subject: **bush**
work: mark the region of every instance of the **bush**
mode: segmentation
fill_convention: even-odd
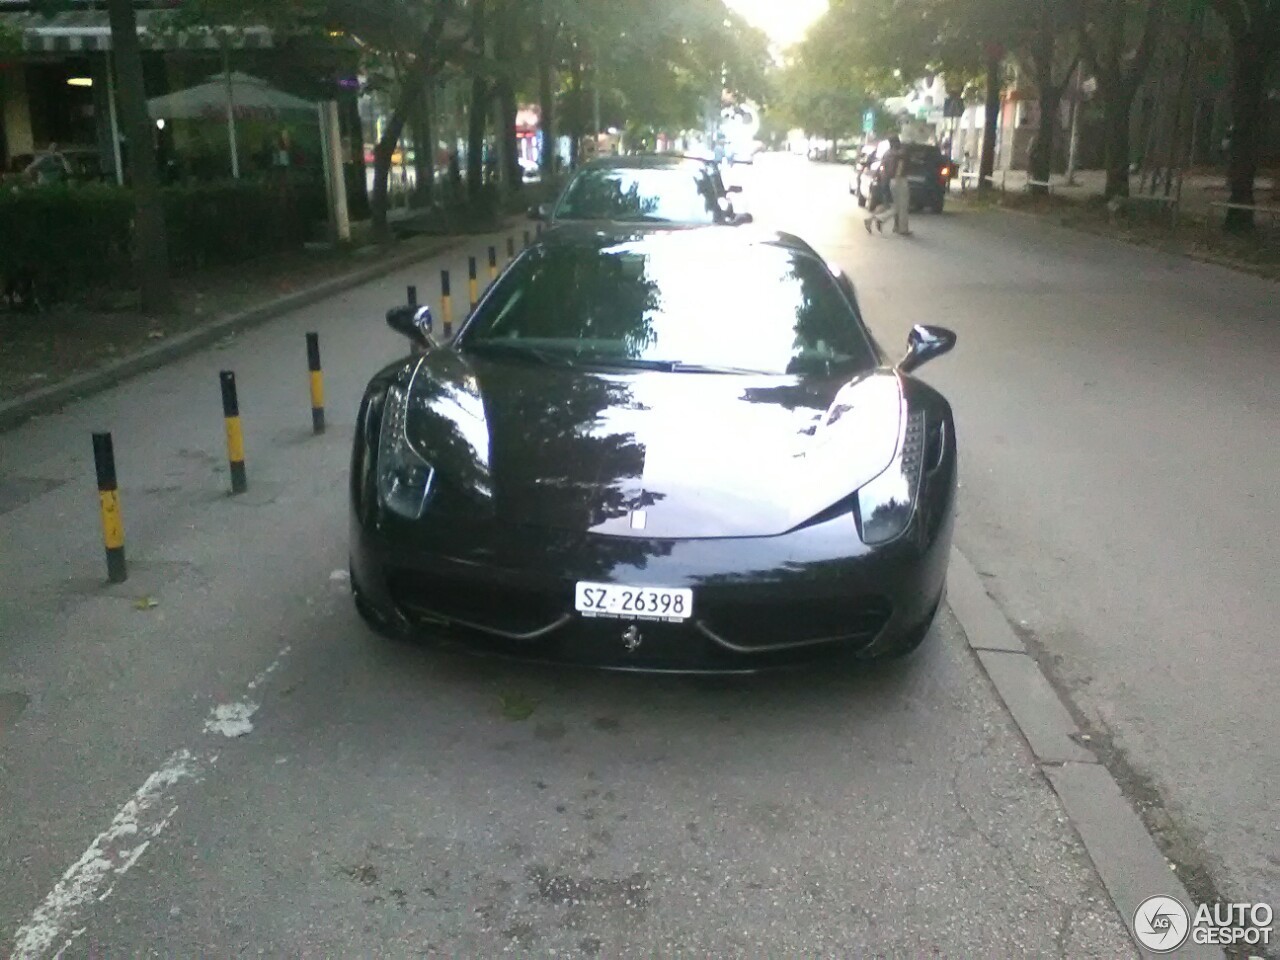
[[[240,262],[268,254],[299,249],[312,235],[315,223],[326,218],[326,201],[323,181],[294,177],[270,180],[234,180],[167,187],[163,190],[171,263],[177,270]]]
[[[133,206],[129,193],[111,185],[60,186],[32,187],[0,191],[0,275],[7,281],[32,280],[42,299],[53,300],[79,288],[107,285],[131,274],[130,254]]]
[[[93,287],[132,285],[133,198],[130,190],[111,185],[88,184],[68,186],[22,187],[0,192],[0,274],[5,280],[30,278],[43,300],[54,300]],[[300,249],[327,214],[323,180],[291,177],[271,180],[245,180],[170,186],[162,189],[172,270],[180,272],[210,265],[236,263],[264,255]]]

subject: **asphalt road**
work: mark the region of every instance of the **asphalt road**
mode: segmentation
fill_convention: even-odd
[[[867,319],[884,342],[897,346],[913,323],[940,323],[959,332],[958,349],[922,372],[955,406],[964,467],[956,543],[983,574],[988,590],[1075,707],[1125,789],[1146,814],[1193,887],[1207,878],[1224,898],[1280,904],[1280,697],[1276,693],[1276,652],[1280,631],[1280,511],[1275,494],[1280,468],[1280,395],[1275,380],[1280,348],[1280,287],[1263,279],[1071,231],[1019,214],[959,212],[911,217],[913,237],[867,236],[847,184],[846,168],[778,157],[737,174],[752,184],[758,221],[788,225],[853,274]]]
[[[794,674],[727,683],[594,675],[476,660],[376,639],[352,613],[345,580],[347,450],[356,400],[368,374],[402,350],[379,316],[409,282],[434,295],[439,260],[280,320],[0,438],[0,951],[36,956],[654,956],[853,956],[1116,957],[1134,954],[1125,930],[1057,801],[947,613],[914,661],[851,675]],[[991,215],[921,218],[914,241],[865,237],[834,169],[782,161],[747,173],[760,219],[781,218],[852,270],[875,328],[894,342],[921,318],[954,324],[962,347],[927,373],[956,403],[965,448],[960,541],[1093,718],[1095,714],[1217,871],[1252,899],[1276,891],[1275,838],[1275,700],[1267,701],[1268,561],[1275,570],[1274,512],[1261,493],[1269,454],[1261,431],[1275,403],[1262,389],[1265,289],[1249,281]],[[127,585],[105,588],[88,433],[114,429],[132,574]],[[229,499],[216,373],[238,373],[251,490]],[[319,330],[326,364],[330,432],[310,436],[303,333]],[[452,261],[455,297],[465,291],[462,251]],[[1177,313],[1164,337],[1149,305]],[[1142,283],[1122,283],[1125,259],[1145,272]],[[1208,321],[1210,302],[1227,303],[1226,320]]]

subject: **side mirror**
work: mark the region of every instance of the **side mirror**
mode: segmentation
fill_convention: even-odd
[[[545,203],[530,207],[528,211],[528,218],[532,220],[543,221],[549,219],[550,213],[550,205]]]
[[[743,192],[743,186],[737,184],[726,187],[726,192],[730,194],[739,194]]]
[[[928,361],[946,353],[954,347],[957,341],[957,335],[951,330],[938,326],[915,325],[908,336],[908,352],[897,367],[904,372],[912,372]]]
[[[415,348],[420,348],[414,352],[424,352],[435,344],[431,333],[433,321],[429,307],[404,305],[387,310],[386,321],[389,327],[407,338]]]

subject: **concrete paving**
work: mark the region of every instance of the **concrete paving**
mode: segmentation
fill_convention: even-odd
[[[403,350],[380,316],[411,282],[432,299],[443,262],[431,261],[295,314],[4,435],[0,452],[0,852],[0,948],[18,956],[549,956],[1134,956],[1132,943],[1073,827],[949,612],[918,657],[899,666],[826,677],[803,673],[728,683],[609,676],[476,660],[375,639],[352,613],[345,577],[345,480],[354,406],[367,375]],[[1213,851],[1220,881],[1263,899],[1270,881],[1240,851],[1274,851],[1274,746],[1244,742],[1277,727],[1250,641],[1221,631],[1259,624],[1274,598],[1244,561],[1174,589],[1144,580],[1148,606],[1174,605],[1183,623],[1176,650],[1157,657],[1117,600],[1145,566],[1189,564],[1142,537],[1122,550],[1117,533],[1160,520],[1180,487],[1166,466],[1132,503],[1113,466],[1090,499],[1109,515],[1084,518],[1112,569],[1093,571],[1079,559],[1088,546],[1063,535],[1068,468],[1094,464],[1095,433],[1131,428],[1144,455],[1156,458],[1173,371],[1162,367],[1125,386],[1108,378],[1129,357],[1098,311],[1115,298],[1146,326],[1114,275],[1125,258],[1145,264],[1170,306],[1203,304],[1208,293],[1182,273],[1204,269],[990,215],[919,219],[916,241],[865,237],[838,179],[801,162],[745,172],[760,219],[780,218],[851,268],[874,326],[894,345],[913,321],[953,322],[962,347],[926,374],[950,392],[964,433],[961,544],[1032,650],[1061,647],[1051,663],[1091,722],[1106,730],[1190,832],[1197,852]],[[88,432],[114,429],[132,574],[127,585],[105,588]],[[1274,399],[1250,395],[1229,438],[1194,428],[1178,449],[1206,455],[1236,499],[1256,491],[1271,453],[1238,460]],[[1188,335],[1184,318],[1175,344],[1156,339],[1145,353],[1209,365],[1237,363],[1232,381],[1182,386],[1214,404],[1251,389],[1263,361]],[[229,499],[216,372],[235,369],[244,413],[250,493]],[[1256,592],[1212,637],[1185,636],[1215,621],[1186,607],[1231,576]],[[321,332],[330,432],[311,437],[303,333]],[[1189,519],[1203,540],[1240,532],[1231,500],[1200,496]],[[1237,318],[1258,307],[1253,281],[1212,272]],[[1086,418],[1064,383],[1083,368],[1102,385]],[[1198,806],[1215,783],[1213,764],[1235,777],[1216,821]],[[1275,558],[1261,512],[1243,543],[1253,564]],[[1187,652],[1211,643],[1222,661],[1185,676]],[[465,250],[449,257],[456,299],[465,299]],[[1078,297],[1092,297],[1082,330],[1068,324]],[[1113,411],[1121,389],[1135,400],[1127,418]],[[1097,710],[1098,690],[1124,709],[1117,715]],[[1073,670],[1110,674],[1083,684]]]

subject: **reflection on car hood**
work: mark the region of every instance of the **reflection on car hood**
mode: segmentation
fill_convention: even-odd
[[[491,359],[465,359],[445,349],[424,357],[412,381],[407,432],[413,447],[436,468],[442,483],[461,496],[450,500],[506,522],[630,537],[671,538],[763,536],[780,534],[819,514],[883,471],[897,451],[903,403],[900,381],[894,372],[882,369],[849,382],[714,374],[597,372]]]

